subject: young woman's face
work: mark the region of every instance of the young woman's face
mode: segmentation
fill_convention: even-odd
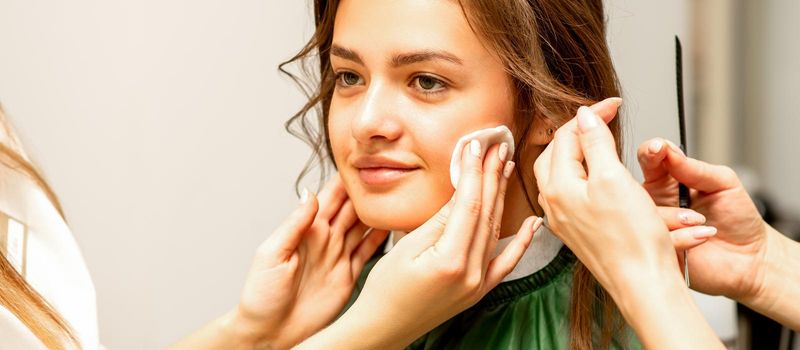
[[[512,127],[513,105],[510,79],[498,57],[492,54],[471,29],[460,6],[454,1],[430,0],[343,0],[338,8],[330,57],[337,80],[329,112],[329,135],[336,164],[358,215],[365,224],[376,228],[410,231],[425,222],[450,199],[454,190],[450,184],[449,167],[451,153],[459,137],[471,131],[503,124]]]

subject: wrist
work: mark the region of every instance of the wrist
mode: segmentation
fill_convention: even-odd
[[[752,265],[755,267],[751,277],[749,283],[742,283],[742,286],[733,286],[734,292],[730,297],[753,308],[753,305],[766,304],[771,297],[771,292],[773,292],[769,287],[769,280],[776,270],[780,269],[780,263],[784,254],[782,244],[782,235],[776,231],[764,221],[764,240],[763,249],[754,255]],[[742,289],[737,292],[737,287]]]
[[[311,337],[294,348],[295,350],[312,349],[343,349],[351,350],[384,349],[402,349],[413,341],[416,337],[408,337],[403,331],[411,324],[396,317],[389,319],[382,319],[382,315],[402,315],[390,311],[385,308],[363,307],[358,301],[331,325]]]
[[[782,234],[770,226],[765,224],[766,228],[766,239],[765,250],[758,262],[759,269],[752,292],[742,297],[739,301],[756,311],[794,329],[800,328],[800,320],[795,316],[800,314],[800,307],[795,303],[800,296],[800,286],[796,283],[800,278],[800,252],[800,245]]]
[[[272,349],[277,342],[276,336],[268,333],[268,329],[259,325],[251,319],[245,316],[238,307],[225,314],[220,320],[220,327],[223,333],[237,344],[239,344],[238,348],[245,349]]]
[[[649,292],[659,292],[655,290],[667,281],[672,282],[676,280],[682,281],[680,270],[674,258],[666,259],[623,259],[617,258],[613,261],[614,265],[602,279],[598,278],[605,289],[611,296],[615,300],[629,299],[632,296],[636,297],[649,295]],[[638,293],[632,294],[631,291],[643,290],[647,293]],[[645,254],[645,256],[650,257],[658,256],[658,254]]]
[[[620,298],[614,298],[624,318],[636,333],[645,348],[652,349],[697,348],[722,348],[722,344],[696,306],[681,274],[676,271],[674,273],[655,275],[648,275],[641,278],[633,285],[629,285],[627,292]]]
[[[613,288],[606,288],[622,314],[627,319],[641,319],[640,313],[660,307],[666,307],[670,303],[690,299],[688,290],[677,266],[673,266],[671,270],[664,268],[644,268],[640,265],[619,270],[623,271],[615,277]]]

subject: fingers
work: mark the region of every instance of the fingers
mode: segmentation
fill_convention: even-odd
[[[354,278],[358,278],[362,269],[363,269],[364,265],[381,245],[388,235],[389,231],[384,230],[372,229],[366,237],[365,236],[351,256],[351,270]]]
[[[440,210],[413,232],[413,235],[409,235],[398,242],[397,247],[401,246],[406,247],[415,253],[415,256],[436,244],[440,239],[444,231],[455,203],[455,195],[448,202],[439,209]]]
[[[589,174],[590,178],[593,173],[602,172],[606,169],[616,169],[622,166],[617,153],[615,142],[610,130],[600,118],[587,107],[579,107],[577,115],[577,121],[580,131],[579,135],[581,151],[587,162],[587,167],[590,169]]]
[[[569,180],[577,178],[581,179],[585,179],[587,175],[583,165],[584,156],[581,150],[579,139],[578,131],[574,122],[570,122],[561,127],[556,133],[554,139],[551,143],[552,149],[550,157],[551,166],[549,170],[549,179],[558,180]]]
[[[606,124],[610,122],[615,118],[620,107],[623,101],[620,97],[612,97],[603,100],[589,107],[591,111],[598,115]]]
[[[323,256],[324,252],[328,249],[329,244],[335,244],[337,251],[341,251],[341,240],[331,240],[333,229],[332,225],[348,198],[339,174],[335,174],[324,186],[318,197],[318,201],[319,209],[310,229],[306,241],[310,255],[316,257]],[[343,221],[350,221],[349,214],[345,214]]]
[[[318,209],[318,202],[315,194],[304,190],[303,198],[305,202],[295,209],[285,221],[276,229],[265,243],[273,253],[277,254],[277,258],[282,261],[288,259],[297,248],[302,239],[303,235],[309,228],[313,222]]]
[[[509,274],[520,260],[529,246],[533,238],[534,233],[542,225],[543,219],[533,216],[526,219],[521,226],[517,234],[505,249],[489,263],[486,274],[486,284],[487,289],[491,289],[502,281],[503,278]]]
[[[545,149],[536,160],[534,166],[534,171],[537,182],[540,188],[548,184],[551,177],[551,166],[554,148],[562,146],[556,146],[557,143],[562,143],[556,140],[563,137],[568,140],[564,149],[559,151],[561,155],[566,155],[568,161],[571,158],[578,158],[577,153],[578,146],[575,146],[574,135],[577,135],[578,125],[575,117],[561,127],[553,141]],[[606,123],[610,122],[616,117],[618,109],[623,100],[617,97],[608,98],[593,105],[588,108],[597,115]],[[579,169],[575,166],[574,161],[564,162],[562,168],[580,176],[585,173],[582,167]],[[557,136],[560,134],[566,134],[566,136]]]
[[[344,254],[348,255],[352,253],[360,243],[364,236],[368,234],[371,228],[365,224],[357,220],[353,226],[349,228],[345,235]]]
[[[341,252],[346,244],[346,240],[349,239],[348,232],[356,223],[358,219],[353,203],[350,199],[346,199],[330,225],[328,244],[327,248],[329,252]]]
[[[483,157],[479,140],[472,140],[462,153],[461,174],[455,193],[455,203],[441,238],[442,248],[447,249],[456,254],[466,253],[472,242],[474,232],[482,210],[482,172]],[[462,258],[466,259],[468,255],[464,254]],[[464,235],[465,231],[471,234]]]
[[[705,216],[693,210],[675,207],[664,206],[657,207],[658,214],[659,214],[670,231],[688,227],[690,227],[704,224],[706,220]]]
[[[500,159],[500,148],[504,146],[507,151],[507,144],[493,145],[488,151],[484,159],[483,167],[482,188],[480,215],[470,249],[469,254],[469,267],[473,271],[485,271],[487,250],[491,242],[499,236],[500,222],[495,215],[497,207],[497,199],[500,194],[502,185],[501,183],[504,179],[503,174],[507,153]],[[466,236],[463,231],[458,238],[463,240]]]
[[[330,222],[339,211],[344,202],[347,198],[347,194],[346,192],[340,176],[336,173],[325,185],[319,194],[319,201],[320,209],[318,214],[318,218],[326,222]]]
[[[689,187],[703,192],[712,193],[734,188],[741,186],[739,179],[735,172],[727,166],[715,165],[684,156],[681,152],[670,147],[667,153],[667,161],[666,168],[675,179]]]
[[[717,234],[717,230],[715,227],[707,226],[696,226],[692,227],[688,227],[671,231],[670,234],[673,245],[676,250],[681,251],[693,248],[705,242],[710,238]]]
[[[330,224],[331,232],[331,237],[339,236],[343,236],[346,231],[355,224],[358,218],[354,208],[352,200],[346,199],[343,203]]]
[[[740,186],[737,175],[729,168],[725,166],[714,165],[688,157],[682,152],[678,146],[668,140],[660,138],[655,138],[642,143],[637,150],[637,156],[643,172],[645,183],[657,181],[665,176],[670,175],[680,182],[691,188],[704,192],[712,193]]]
[[[343,254],[349,257],[362,241],[370,232],[373,229],[360,221],[357,221],[346,233],[345,244]]]
[[[666,168],[663,164],[667,156],[669,147],[666,144],[666,140],[659,138],[654,138],[640,144],[637,150],[637,158],[643,173],[644,181],[645,183],[658,181],[669,174]]]
[[[500,180],[500,187],[496,195],[495,204],[495,208],[493,214],[493,222],[495,227],[484,248],[483,264],[484,270],[495,251],[499,238],[504,210],[505,197],[507,192],[508,181],[515,168],[515,163],[512,161],[505,161],[503,167],[502,176]],[[502,161],[507,157],[500,157]]]
[[[537,158],[534,163],[534,174],[537,184],[538,188],[540,189],[548,185],[550,180],[550,171],[551,167],[552,151],[554,143],[552,141],[545,149]]]

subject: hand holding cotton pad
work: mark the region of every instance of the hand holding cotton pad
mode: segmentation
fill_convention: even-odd
[[[473,139],[477,139],[480,143],[482,149],[480,154],[485,155],[490,146],[496,144],[500,144],[504,142],[508,144],[508,149],[509,159],[514,153],[515,149],[513,136],[508,127],[502,125],[497,127],[478,130],[463,136],[458,140],[451,156],[450,170],[451,184],[456,188],[460,174],[460,166],[463,148]]]

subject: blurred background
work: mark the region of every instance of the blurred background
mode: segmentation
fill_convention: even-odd
[[[97,290],[101,340],[110,349],[162,348],[235,306],[254,250],[296,204],[293,182],[311,151],[284,131],[283,124],[303,103],[303,96],[291,82],[277,73],[277,65],[294,54],[312,33],[311,6],[307,1],[251,1],[171,0],[163,1],[77,0],[66,2],[31,0],[0,0],[0,100],[26,147],[62,200],[68,219],[88,265]],[[798,160],[800,121],[800,66],[800,2],[792,0],[677,0],[673,1],[607,0],[608,39],[625,94],[627,164],[638,175],[634,147],[653,136],[678,139],[673,36],[680,35],[684,45],[684,76],[690,134],[689,155],[735,167],[763,208],[765,217],[788,234],[797,234],[800,209],[800,167]],[[697,295],[697,301],[721,338],[732,348],[791,348],[793,334],[756,317],[727,299]]]

